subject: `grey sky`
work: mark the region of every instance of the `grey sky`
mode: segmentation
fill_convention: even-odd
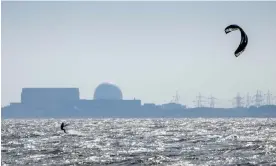
[[[2,106],[12,102],[19,102],[22,87],[80,87],[81,98],[92,99],[95,87],[100,83],[108,81],[117,84],[122,90],[125,99],[131,99],[135,97],[145,102],[161,103],[170,101],[178,89],[180,97],[180,102],[192,106],[192,102],[200,91],[206,98],[211,94],[219,99],[218,106],[223,107],[232,106],[229,100],[239,92],[244,96],[248,92],[252,95],[259,89],[266,93],[268,89],[276,96],[276,9],[276,2],[230,2],[2,2],[2,101]],[[236,31],[226,35],[223,29],[230,24],[239,24],[248,35],[249,41],[247,49],[239,58],[234,58],[234,52],[240,41],[240,33]]]

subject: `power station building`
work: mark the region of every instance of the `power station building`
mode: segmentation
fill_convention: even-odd
[[[9,106],[2,108],[2,114],[8,115],[18,115],[36,117],[36,116],[51,117],[55,114],[55,117],[68,117],[68,115],[73,117],[78,116],[102,116],[126,114],[129,112],[137,111],[141,110],[141,100],[123,100],[123,94],[119,87],[115,85],[108,83],[102,83],[95,88],[93,100],[88,100],[80,99],[80,94],[78,88],[23,88],[21,94],[21,103],[11,103]]]
[[[138,117],[147,118],[182,117],[263,117],[268,115],[271,117],[276,117],[276,106],[266,106],[257,108],[236,108],[232,109],[214,108],[194,108],[188,109],[176,101],[160,105],[156,105],[152,103],[141,105],[141,100],[127,100],[123,99],[123,94],[119,87],[113,84],[107,83],[102,83],[96,87],[93,98],[92,100],[80,99],[80,93],[78,88],[23,88],[21,94],[21,102],[17,103],[12,103],[8,106],[2,108],[1,110],[2,118],[91,118],[121,118],[119,117],[128,118],[140,118]]]

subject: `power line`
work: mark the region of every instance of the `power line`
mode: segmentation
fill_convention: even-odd
[[[247,93],[246,100],[246,107],[249,108],[251,106],[252,100],[250,95],[248,94],[250,93]]]
[[[263,95],[266,97],[266,104],[268,105],[272,105],[273,103],[273,99],[272,95],[269,90],[268,90],[267,94]]]
[[[233,98],[234,100],[234,104],[236,108],[240,108],[243,107],[243,103],[244,105],[243,100],[243,96],[242,98],[238,92],[237,95],[237,96]]]
[[[176,91],[176,95],[174,96],[173,97],[172,101],[170,102],[173,102],[177,104],[179,104],[180,95],[179,97],[178,92],[179,91]]]
[[[214,108],[215,106],[215,100],[217,100],[217,98],[216,98],[211,95],[208,99],[209,99],[210,108]]]
[[[196,101],[192,101],[196,103],[196,107],[198,108],[203,107],[202,101],[203,102],[205,102],[201,99],[205,97],[201,96],[200,92],[198,96],[196,96]]]
[[[256,94],[253,96],[254,102],[255,100],[255,105],[256,107],[260,107],[261,106],[263,101],[263,97],[261,93],[261,91],[257,90]]]

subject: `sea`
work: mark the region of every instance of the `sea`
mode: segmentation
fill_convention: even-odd
[[[110,119],[92,119],[2,119],[1,124],[1,165],[23,166],[30,165],[38,166],[47,165],[55,166],[84,165],[126,166],[130,165],[135,166],[145,165],[184,166],[212,165],[216,166],[253,165],[276,165],[276,119],[266,118],[259,119],[253,118],[228,118],[214,119],[196,118],[190,119],[186,118],[180,119],[122,119],[118,118]],[[66,127],[68,133],[64,133],[60,128],[62,121],[70,125]]]

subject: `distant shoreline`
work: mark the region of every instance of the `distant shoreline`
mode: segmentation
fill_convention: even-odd
[[[159,108],[148,108],[124,109],[96,109],[76,110],[72,108],[69,108],[58,110],[21,110],[19,108],[11,110],[7,109],[1,111],[2,115],[2,119],[52,119],[50,118],[59,119],[87,119],[91,118],[96,119],[101,118],[99,119],[122,118],[124,119],[129,118],[137,118],[141,119],[150,118],[187,118],[276,118],[276,105],[269,105],[267,106],[244,108],[229,108],[225,109],[219,108],[200,108],[178,109],[171,109],[167,110]]]

